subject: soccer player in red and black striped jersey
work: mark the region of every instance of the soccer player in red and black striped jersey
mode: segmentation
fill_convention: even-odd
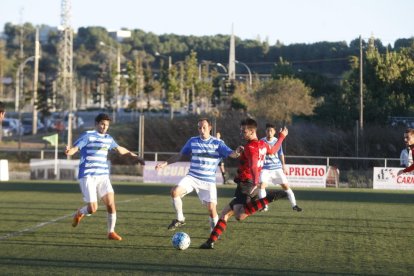
[[[271,146],[262,140],[259,140],[257,136],[257,122],[253,119],[249,118],[242,121],[240,127],[240,134],[247,142],[244,146],[244,150],[239,159],[239,165],[237,175],[235,179],[237,186],[234,199],[223,209],[219,220],[210,235],[209,239],[199,247],[203,249],[210,249],[214,248],[214,243],[225,230],[227,226],[227,222],[230,217],[234,215],[236,219],[240,221],[260,210],[267,204],[281,198],[287,197],[286,191],[269,191],[266,198],[258,199],[260,172],[263,165],[266,154],[275,154],[279,149],[284,139],[287,135],[288,131],[286,127],[280,132],[278,141],[275,145]]]

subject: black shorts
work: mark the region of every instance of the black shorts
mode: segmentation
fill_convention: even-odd
[[[258,188],[257,186],[253,193],[249,193],[252,189],[254,185],[252,181],[248,181],[240,182],[238,180],[236,191],[235,189],[234,199],[231,201],[230,206],[232,206],[236,204],[243,204],[243,205],[251,201],[258,199],[259,186]]]

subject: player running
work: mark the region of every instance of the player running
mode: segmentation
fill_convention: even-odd
[[[76,227],[84,216],[92,214],[96,212],[98,208],[98,198],[102,200],[106,206],[107,212],[107,225],[108,229],[107,234],[108,239],[113,240],[123,240],[115,231],[116,217],[116,211],[114,191],[109,178],[109,169],[107,161],[107,157],[109,150],[115,149],[117,152],[126,157],[131,157],[137,160],[140,164],[144,165],[145,161],[134,153],[118,145],[115,141],[107,132],[111,119],[107,114],[101,113],[95,119],[95,130],[87,131],[74,143],[73,147],[66,146],[65,154],[71,156],[80,150],[80,156],[79,173],[78,177],[80,186],[84,200],[87,204],[76,211],[73,217],[72,226]]]
[[[257,133],[257,122],[253,119],[249,118],[242,121],[240,128],[240,134],[247,142],[244,146],[244,150],[239,159],[240,161],[238,169],[238,173],[235,179],[237,186],[233,200],[223,209],[219,220],[210,235],[209,239],[199,247],[203,249],[213,249],[215,243],[225,230],[227,226],[227,222],[230,217],[234,215],[237,220],[242,220],[260,210],[267,204],[281,198],[287,197],[286,191],[269,191],[266,198],[258,199],[258,193],[260,172],[264,162],[266,154],[273,154],[277,152],[288,133],[287,127],[280,132],[278,141],[271,147],[262,140],[258,140]]]

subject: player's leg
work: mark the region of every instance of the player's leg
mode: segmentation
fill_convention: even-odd
[[[287,183],[287,178],[285,183],[284,181],[284,184],[281,184],[281,186],[286,192],[289,200],[291,204],[293,210],[298,212],[302,211],[302,208],[301,208],[297,205],[296,200],[294,193]]]
[[[107,231],[108,239],[115,240],[122,240],[122,237],[115,232],[115,228],[117,219],[117,214],[115,200],[115,196],[113,188],[109,179],[109,177],[104,176],[99,178],[98,191],[98,195],[101,196],[101,200],[102,200],[106,207],[107,213]]]
[[[197,193],[198,196],[202,204],[207,207],[209,215],[209,219],[210,229],[212,231],[216,224],[219,218],[218,215],[216,208],[217,204],[217,189],[215,184],[214,183],[210,183],[198,180],[194,180],[194,184],[193,187]]]
[[[263,182],[263,183],[260,184],[260,187],[258,195],[259,199],[265,198],[267,194],[266,191],[267,184]],[[268,205],[265,205],[263,209],[261,211],[267,212],[269,210]]]
[[[90,215],[96,212],[98,208],[96,188],[96,181],[91,177],[87,177],[85,178],[81,178],[79,181],[80,188],[83,196],[83,201],[87,203],[87,204],[80,208],[74,213],[72,222],[72,226],[75,227],[77,226],[85,215]]]
[[[265,198],[267,194],[266,189],[269,185],[270,184],[274,184],[273,182],[275,174],[274,175],[274,170],[262,170],[261,173],[260,178],[260,182],[261,182],[259,191],[258,196],[259,199]],[[265,211],[265,212],[269,210],[267,203],[260,211]]]
[[[116,222],[117,220],[117,214],[116,210],[114,193],[107,193],[106,195],[102,197],[102,200],[106,206],[107,210],[107,231],[108,239],[115,240],[122,240],[122,237],[118,235],[115,231]]]
[[[214,248],[214,244],[224,232],[226,230],[227,224],[228,219],[233,215],[233,211],[231,206],[227,205],[222,211],[220,218],[215,226],[212,231],[208,240],[199,247],[202,249],[212,249]]]
[[[244,205],[244,211],[248,216],[252,215],[263,208],[266,205],[277,200],[288,197],[286,191],[282,190],[276,191],[269,190],[265,198],[259,199],[254,200]]]
[[[187,194],[192,192],[193,190],[193,178],[189,177],[190,176],[185,176],[178,184],[171,189],[171,193],[172,203],[174,209],[176,213],[176,219],[173,219],[169,226],[168,227],[169,230],[174,230],[184,225],[185,225],[185,218],[183,212],[183,205],[182,198]]]

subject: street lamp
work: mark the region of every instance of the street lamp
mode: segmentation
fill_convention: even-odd
[[[163,55],[158,52],[155,52],[155,56],[161,57],[167,59],[168,61],[168,69],[171,69],[172,65],[172,57],[170,56]]]
[[[236,65],[237,64],[240,64],[244,66],[247,70],[249,75],[249,86],[251,89],[252,85],[252,76],[250,68],[244,63],[237,60],[235,60]]]
[[[118,111],[120,105],[119,101],[120,87],[121,67],[121,50],[119,45],[119,43],[117,48],[115,48],[109,45],[107,45],[103,42],[98,43],[102,46],[108,47],[109,48],[115,52],[116,52],[117,69],[116,74],[115,85],[116,83],[115,96],[115,110],[113,110],[113,121],[115,124],[116,120],[116,114]]]
[[[216,63],[215,65],[222,68],[225,72],[227,75],[228,72],[226,68],[223,64],[219,63]]]
[[[20,109],[19,102],[20,104],[20,91],[23,90],[23,69],[25,65],[29,62],[34,60],[35,58],[35,56],[31,56],[22,62],[19,66],[17,71],[16,72],[16,85],[15,104],[15,110],[17,113]]]

